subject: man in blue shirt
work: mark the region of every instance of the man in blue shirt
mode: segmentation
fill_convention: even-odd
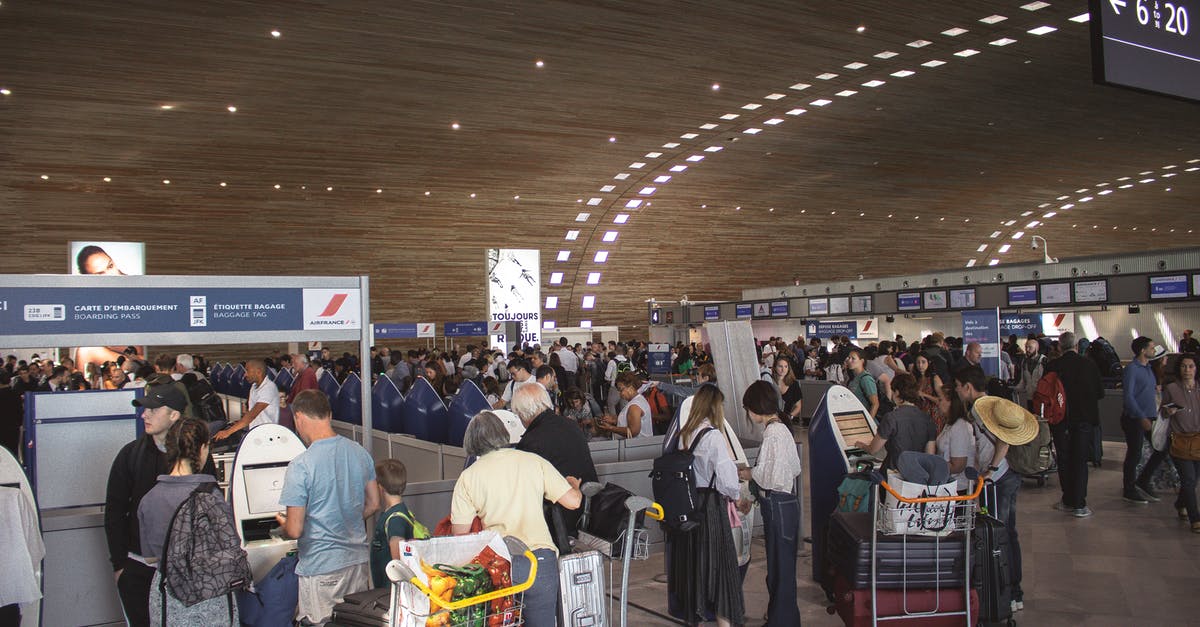
[[[365,520],[378,511],[379,499],[372,457],[360,445],[336,434],[331,426],[331,410],[327,396],[319,390],[306,390],[298,395],[291,405],[298,433],[309,448],[289,463],[279,503],[286,507],[286,514],[276,515],[285,537],[298,538],[299,601],[297,619],[302,625],[321,625],[330,619],[333,607],[347,595],[368,589],[370,580],[368,541]]]
[[[1140,336],[1132,341],[1131,346],[1134,358],[1123,371],[1124,408],[1121,421],[1127,445],[1127,451],[1124,459],[1123,474],[1124,485],[1123,498],[1128,502],[1144,504],[1152,501],[1156,502],[1160,500],[1148,483],[1165,456],[1164,452],[1154,451],[1139,475],[1136,470],[1142,458],[1143,442],[1149,440],[1153,424],[1158,414],[1156,395],[1157,380],[1149,364],[1155,353],[1155,343],[1148,337]]]

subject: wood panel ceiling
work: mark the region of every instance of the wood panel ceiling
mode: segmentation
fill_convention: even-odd
[[[559,296],[558,324],[642,324],[645,298],[735,299],[744,287],[927,271],[976,263],[1029,261],[1028,236],[1044,235],[1058,257],[1191,245],[1200,179],[1200,114],[1196,104],[1095,85],[1091,81],[1087,24],[1069,21],[1087,9],[1079,0],[1028,10],[1024,1],[637,2],[212,1],[208,2],[7,0],[0,10],[0,119],[0,236],[8,245],[5,272],[61,272],[69,239],[145,240],[150,274],[371,274],[376,320],[474,320],[484,316],[484,248],[500,246],[542,249],[543,294]],[[584,295],[598,297],[594,312],[579,309]],[[551,271],[565,272],[563,285],[547,282]],[[610,251],[607,264],[592,262],[599,250]]]

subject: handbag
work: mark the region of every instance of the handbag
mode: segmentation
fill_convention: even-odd
[[[1200,461],[1200,432],[1194,432],[1192,433],[1172,433],[1170,439],[1170,454],[1174,457],[1186,460],[1196,461]]]
[[[952,503],[948,500],[923,503],[909,503],[900,501],[887,491],[880,506],[882,510],[878,525],[879,531],[886,534],[945,536],[955,531],[955,512]],[[957,479],[941,485],[926,485],[904,481],[896,470],[889,470],[887,483],[905,499],[951,497],[957,495]]]
[[[1155,451],[1166,451],[1170,444],[1170,422],[1169,417],[1160,413],[1159,417],[1153,423],[1151,434],[1151,442],[1152,446]]]

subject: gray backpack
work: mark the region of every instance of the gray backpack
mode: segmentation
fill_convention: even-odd
[[[215,483],[208,482],[197,486],[181,504],[173,516],[169,525],[158,567],[160,572],[159,592],[162,600],[162,625],[167,625],[167,591],[187,607],[226,594],[231,623],[233,618],[233,592],[250,587],[252,576],[246,554],[230,521],[230,516],[223,499],[213,492],[219,489]]]

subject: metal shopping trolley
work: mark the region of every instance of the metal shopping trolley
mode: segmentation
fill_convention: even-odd
[[[628,592],[631,561],[649,559],[648,531],[640,523],[644,517],[661,520],[663,516],[661,506],[644,497],[632,495],[625,498],[626,523],[613,538],[603,538],[583,530],[579,531],[574,547],[574,554],[560,559],[560,587],[562,592],[563,624],[567,627],[582,627],[586,625],[610,625],[614,604],[619,604],[620,626],[628,625]],[[604,488],[600,483],[587,483],[580,487],[585,497],[584,511],[588,513],[591,499]],[[621,562],[621,580],[619,596],[612,592],[617,560]],[[607,587],[602,572],[606,562],[608,568]]]
[[[387,575],[392,583],[388,619],[389,627],[413,627],[419,625],[427,627],[516,627],[524,624],[524,592],[532,586],[537,576],[538,560],[523,542],[515,538],[505,536],[504,541],[514,559],[520,554],[529,562],[529,572],[525,581],[478,595],[453,601],[447,600],[423,581],[408,565],[399,560],[392,560],[386,568]],[[428,610],[413,603],[415,599],[428,599]],[[407,595],[404,587],[411,587]]]
[[[885,481],[880,484],[886,494],[874,504],[870,559],[870,624],[875,627],[881,622],[909,620],[927,627],[938,625],[974,625],[978,610],[978,594],[971,585],[971,535],[977,503],[985,482],[979,479],[972,494],[963,495],[906,497]],[[893,534],[886,532],[896,529],[896,521],[905,521],[911,533]],[[955,576],[956,564],[961,564],[961,578]],[[896,564],[895,548],[898,543],[900,564]],[[953,544],[961,545],[961,552],[949,550]],[[890,580],[884,582],[885,566]],[[885,539],[889,550],[884,554]]]

